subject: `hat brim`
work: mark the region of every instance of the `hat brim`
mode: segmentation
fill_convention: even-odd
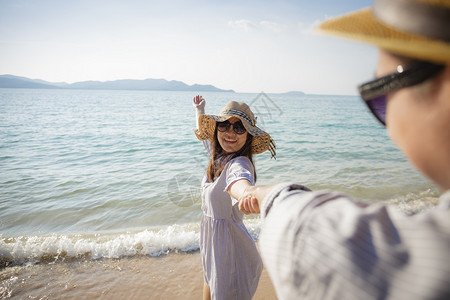
[[[205,140],[214,141],[214,135],[216,127],[216,122],[223,122],[233,117],[239,118],[249,134],[253,135],[252,148],[252,153],[257,154],[262,153],[268,150],[271,152],[271,156],[275,158],[275,145],[269,134],[263,130],[252,124],[245,119],[237,115],[204,115],[199,115],[199,129],[195,130],[195,133],[198,139],[202,141]]]
[[[320,25],[316,30],[317,33],[321,33],[339,36],[375,45],[381,48],[396,54],[417,59],[440,63],[450,63],[450,44],[445,42],[399,31],[392,27],[386,26],[375,18],[371,12],[370,7],[337,18],[326,21]]]

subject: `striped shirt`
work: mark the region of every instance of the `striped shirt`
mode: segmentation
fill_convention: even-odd
[[[407,216],[392,207],[368,204],[356,201],[345,195],[330,191],[311,192],[299,185],[291,184],[280,184],[274,188],[261,204],[261,217],[264,221],[260,237],[260,248],[265,265],[273,282],[279,299],[450,299],[450,190],[442,195],[438,206],[428,211],[411,216]]]

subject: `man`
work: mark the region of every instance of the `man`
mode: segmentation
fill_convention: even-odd
[[[359,87],[362,98],[379,121],[385,124],[391,138],[418,169],[436,183],[442,191],[439,204],[435,209],[412,216],[406,216],[388,207],[382,206],[372,206],[358,202],[343,194],[327,191],[312,192],[302,186],[294,184],[284,184],[268,187],[254,187],[248,190],[248,195],[240,200],[240,208],[245,213],[260,213],[264,222],[260,236],[260,248],[265,263],[280,299],[450,299],[450,0],[375,0],[373,7],[322,23],[318,29],[323,32],[375,44],[379,49],[379,58],[376,73],[376,79]]]

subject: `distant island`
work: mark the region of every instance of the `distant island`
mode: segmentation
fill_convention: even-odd
[[[235,92],[232,90],[225,90],[217,88],[211,85],[200,85],[198,84],[188,85],[180,81],[160,79],[154,79],[136,80],[128,79],[102,82],[98,81],[88,81],[78,82],[70,84],[66,83],[55,83],[37,79],[32,79],[11,75],[0,75],[0,88],[19,88],[42,89],[76,89],[99,90],[148,90],[171,91],[197,91],[220,92]]]

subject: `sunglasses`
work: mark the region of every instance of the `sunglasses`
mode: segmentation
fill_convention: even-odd
[[[400,64],[397,68],[397,72],[392,73],[369,82],[363,84],[358,87],[361,97],[375,117],[384,125],[386,125],[386,116],[387,94],[394,91],[419,84],[436,75],[446,67],[443,65],[439,65],[427,62],[417,61],[404,67]]]
[[[230,123],[227,119],[227,121],[221,122],[217,122],[217,127],[218,131],[222,132],[226,132],[229,130],[230,126],[233,126],[233,130],[236,134],[241,135],[245,133],[246,131],[245,127],[244,126],[241,121],[238,121],[234,123]]]

